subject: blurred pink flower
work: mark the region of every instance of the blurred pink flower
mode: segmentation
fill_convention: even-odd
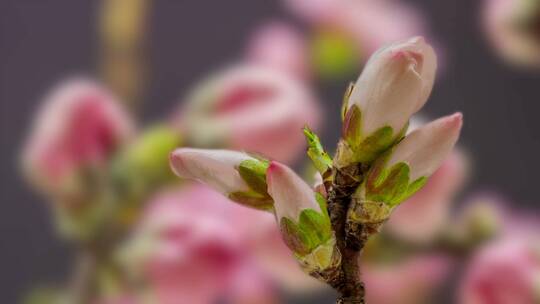
[[[421,243],[430,241],[437,235],[448,221],[450,214],[451,204],[457,192],[463,183],[466,176],[467,167],[465,156],[458,150],[454,150],[441,166],[431,177],[427,183],[420,191],[398,206],[386,224],[385,227],[393,234],[407,240]]]
[[[484,0],[483,19],[484,28],[488,36],[496,51],[507,61],[520,65],[540,67],[540,33],[538,27],[540,20],[540,4],[534,0]]]
[[[399,262],[386,264],[368,264],[364,263],[361,268],[361,273],[366,285],[367,303],[374,304],[417,304],[426,303],[443,281],[450,269],[451,261],[446,257],[434,255],[418,255]]]
[[[409,37],[424,34],[422,19],[419,13],[411,7],[399,1],[389,0],[357,0],[353,1],[345,0],[285,0],[286,4],[291,10],[302,18],[311,23],[318,29],[334,30],[349,36],[354,42],[357,48],[363,56],[369,55],[382,46],[391,42],[402,40]]]
[[[272,254],[276,264],[280,263],[289,267],[288,273],[296,278],[304,276],[281,240],[275,236],[279,236],[279,231],[271,214],[246,208],[233,203],[218,193],[200,184],[187,184],[181,188],[159,195],[150,203],[140,224],[121,255],[129,269],[147,281],[159,304],[198,303],[213,303],[218,299],[227,299],[237,303],[276,303],[275,287],[277,277],[261,265],[271,266],[272,260],[258,256],[261,251]]]
[[[292,162],[305,147],[305,141],[301,129],[304,125],[317,126],[319,119],[319,108],[313,95],[303,83],[277,70],[255,65],[239,65],[219,72],[203,82],[189,95],[180,115],[179,124],[187,135],[191,145],[202,147],[223,146],[234,149],[260,153],[274,159],[286,162]]]
[[[534,304],[540,302],[540,243],[538,237],[531,238],[513,235],[504,237],[487,246],[475,255],[466,273],[460,289],[460,303],[467,304]]]
[[[248,61],[257,64],[261,64],[281,71],[287,74],[300,79],[307,79],[309,72],[308,52],[305,39],[297,30],[287,23],[274,21],[266,24],[254,32],[248,43],[246,55]]]
[[[72,79],[61,83],[47,96],[36,118],[28,141],[23,152],[23,165],[29,175],[43,190],[63,195],[80,185],[76,180],[81,171],[99,168],[105,164],[122,143],[130,137],[134,128],[128,114],[122,109],[120,104],[110,92],[96,83],[86,79]]]

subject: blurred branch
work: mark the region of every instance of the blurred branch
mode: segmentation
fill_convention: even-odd
[[[80,252],[76,262],[75,269],[70,284],[70,303],[83,304],[87,304],[92,300],[95,280],[96,268],[97,265],[95,255],[88,251],[84,250]]]
[[[144,89],[146,66],[144,58],[145,54],[145,37],[150,0],[103,0],[99,18],[100,55],[99,67],[103,80],[131,109],[135,111]]]

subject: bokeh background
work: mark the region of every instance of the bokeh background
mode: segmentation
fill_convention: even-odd
[[[3,303],[16,303],[24,292],[37,282],[64,278],[73,262],[72,247],[57,238],[43,197],[35,193],[21,176],[18,158],[34,112],[44,93],[66,75],[81,73],[88,74],[96,71],[98,47],[96,21],[101,1],[19,0],[0,0],[0,40],[1,160],[2,164],[0,218],[0,291]],[[422,113],[435,118],[455,111],[464,112],[465,122],[460,142],[474,164],[471,178],[464,191],[487,189],[501,194],[512,202],[512,207],[538,213],[538,181],[540,146],[540,71],[517,68],[502,61],[493,50],[482,29],[480,17],[483,1],[456,0],[452,1],[410,0],[405,2],[417,7],[424,15],[428,31],[444,54],[444,63],[431,97]],[[152,0],[147,31],[146,84],[142,92],[142,105],[138,113],[143,121],[149,122],[160,118],[180,103],[182,94],[208,73],[239,58],[245,49],[245,42],[255,28],[266,21],[275,19],[287,21],[305,30],[306,26],[287,10],[280,1],[257,0],[204,1],[196,0]],[[340,127],[339,115],[341,98],[347,82],[340,79],[315,85],[324,109],[324,126],[319,133],[326,147],[333,151],[338,138]],[[330,296],[319,298],[320,303],[332,303]],[[454,303],[450,292],[446,301]]]

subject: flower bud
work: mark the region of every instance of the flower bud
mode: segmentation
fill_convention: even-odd
[[[28,141],[23,152],[23,165],[25,170],[40,189],[57,197],[71,201],[76,201],[85,198],[84,191],[97,192],[87,188],[96,183],[99,173],[117,150],[132,135],[133,127],[130,119],[113,96],[105,89],[98,84],[86,79],[74,79],[62,83],[47,96],[36,118]]]
[[[191,145],[199,147],[226,147],[237,150],[244,150],[261,154],[285,162],[289,162],[295,159],[305,146],[301,130],[304,125],[316,126],[319,114],[318,108],[310,91],[299,81],[286,74],[271,68],[253,65],[240,65],[220,72],[200,84],[188,97],[179,120],[179,126],[187,136],[187,140]]]
[[[244,205],[259,209],[271,209],[273,203],[266,191],[266,170],[268,167],[268,161],[256,158],[244,153],[226,150],[215,150],[184,148],[180,148],[171,153],[170,158],[170,165],[175,174],[182,178],[193,179],[197,180],[210,186],[229,197],[232,200]]]
[[[352,150],[347,155],[342,150],[340,158],[350,158],[340,162],[371,162],[381,153],[402,137],[406,129],[409,118],[425,104],[433,86],[436,68],[436,58],[433,49],[420,36],[404,42],[397,43],[381,49],[373,54],[346,100],[343,128],[343,138],[346,146],[340,148]]]
[[[436,170],[452,149],[458,138],[462,123],[462,115],[458,113],[434,121],[412,132],[393,148],[375,162],[365,181],[353,195],[353,205],[349,211],[349,220],[356,222],[368,224],[378,224],[387,219],[393,208],[423,187],[430,175]]]
[[[322,271],[330,269],[340,264],[341,255],[337,249],[326,205],[326,201],[319,193],[315,193],[305,182],[288,167],[276,162],[272,162],[267,171],[268,192],[274,200],[274,206],[277,219],[281,228],[283,238],[287,245],[295,254],[305,271]]]
[[[439,168],[429,179],[425,186],[414,195],[397,207],[388,221],[385,226],[391,234],[405,240],[417,243],[427,243],[433,241],[447,225],[450,218],[452,203],[467,177],[467,170],[468,160],[465,154],[456,148],[443,162]]]
[[[483,10],[483,22],[486,33],[496,52],[505,60],[510,63],[520,66],[528,66],[536,68],[540,67],[540,28],[538,25],[540,21],[540,2],[533,0],[513,0],[509,1],[499,0],[485,0]]]
[[[540,299],[540,257],[535,247],[540,244],[537,237],[532,240],[513,235],[495,242],[487,246],[474,256],[462,282],[460,290],[460,303],[469,304],[514,303],[537,303]]]

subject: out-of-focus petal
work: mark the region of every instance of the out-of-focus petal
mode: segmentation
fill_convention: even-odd
[[[255,152],[283,162],[289,162],[297,158],[305,146],[305,143],[301,129],[306,125],[316,127],[319,120],[319,108],[312,93],[303,82],[275,69],[252,64],[231,67],[219,72],[203,82],[188,96],[179,119],[179,127],[184,129],[192,145],[200,147],[226,146],[233,149]]]

